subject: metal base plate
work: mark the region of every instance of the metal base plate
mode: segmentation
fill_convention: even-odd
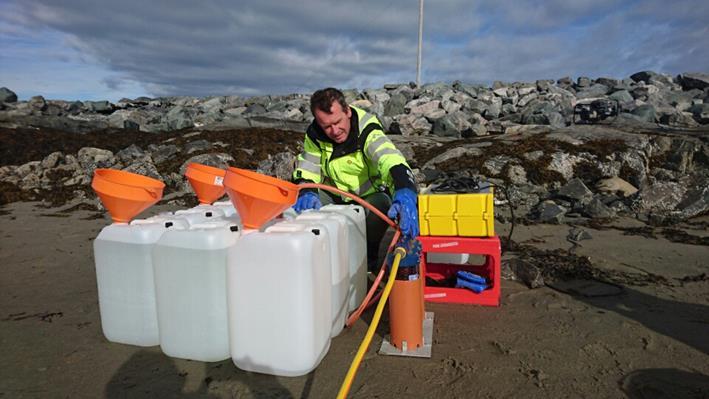
[[[423,346],[414,350],[402,351],[392,345],[389,341],[390,337],[385,337],[378,353],[382,355],[397,356],[415,357],[426,358],[431,358],[432,346],[432,339],[434,315],[434,312],[425,312],[425,316],[423,322]]]

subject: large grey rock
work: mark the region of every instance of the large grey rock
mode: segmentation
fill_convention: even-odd
[[[369,100],[374,103],[385,103],[390,100],[390,95],[383,89],[365,89],[363,95]]]
[[[676,209],[677,205],[682,201],[687,188],[682,184],[678,182],[664,181],[659,181],[642,187],[634,204],[636,209],[641,212],[650,212],[666,214]]]
[[[245,127],[266,128],[294,131],[305,131],[310,123],[306,121],[302,122],[271,118],[264,115],[257,115],[255,116],[251,116],[246,119],[249,124]],[[240,122],[236,119],[230,119],[228,123],[232,126]]]
[[[709,74],[703,73],[683,73],[678,76],[678,80],[684,91],[685,90],[698,89],[703,90],[709,86]]]
[[[17,176],[21,179],[30,174],[41,172],[42,165],[42,161],[30,161],[15,168],[14,173]]]
[[[450,114],[454,113],[458,111],[463,107],[460,103],[453,101],[449,99],[444,99],[446,100],[442,100],[441,106],[446,113]]]
[[[110,102],[103,100],[105,101],[86,101],[83,103],[85,111],[92,112],[106,114],[113,112],[113,107]]]
[[[670,105],[679,111],[687,111],[693,104],[694,99],[695,95],[697,95],[702,92],[696,89],[689,92],[675,91],[664,91],[660,93],[660,100],[664,103]]]
[[[180,166],[178,174],[183,177],[187,167],[191,163],[198,163],[222,169],[227,169],[230,165],[230,163],[234,162],[234,158],[230,155],[225,153],[210,153],[206,154],[202,154],[194,156],[188,159]]]
[[[633,110],[631,114],[636,116],[641,121],[650,123],[654,123],[656,119],[655,107],[649,104],[645,104],[638,107]]]
[[[650,78],[654,77],[659,75],[655,72],[651,71],[643,71],[632,74],[630,77],[633,81],[638,82],[642,81],[646,83],[650,83]]]
[[[664,165],[666,168],[680,172],[682,174],[686,174],[694,171],[694,155],[700,150],[700,146],[692,141],[679,139],[677,140],[673,140],[671,148],[667,157],[667,161]]]
[[[709,176],[704,175],[700,175],[694,178],[687,191],[683,200],[678,204],[676,208],[680,213],[683,218],[689,218],[700,215],[706,214],[709,210]]]
[[[430,100],[427,96],[419,99],[411,101],[405,105],[405,110],[410,114],[416,116],[420,116],[429,117],[429,114],[433,113],[440,109],[440,100]]]
[[[517,164],[509,165],[507,172],[507,177],[512,184],[517,185],[523,185],[528,183],[526,175],[526,171],[523,166]]]
[[[39,95],[31,97],[28,103],[31,109],[38,111],[43,111],[47,109],[47,103],[43,96]]]
[[[545,223],[553,223],[558,224],[562,222],[567,210],[566,208],[556,204],[555,202],[549,200],[541,202],[538,207],[539,215],[538,220]]]
[[[441,154],[428,161],[421,169],[435,169],[436,165],[442,163],[451,159],[462,157],[474,157],[482,155],[482,149],[476,148],[456,147]]]
[[[563,197],[568,198],[573,200],[584,204],[589,202],[593,196],[593,194],[583,182],[580,178],[573,178],[566,184],[559,189],[558,194]]]
[[[77,158],[79,163],[84,171],[84,174],[88,176],[92,176],[96,168],[109,168],[117,163],[114,155],[111,151],[103,149],[91,147],[83,147],[78,151]]]
[[[267,110],[264,104],[256,103],[249,105],[244,112],[246,114],[256,114],[256,115],[265,113]]]
[[[140,147],[135,144],[131,144],[130,146],[123,149],[116,153],[116,158],[122,163],[127,165],[131,163],[136,160],[143,159],[147,155],[145,151],[143,151]]]
[[[598,197],[594,197],[584,208],[583,213],[587,216],[591,218],[596,218],[607,219],[616,217],[616,212],[603,203]]]
[[[625,104],[632,103],[634,99],[632,95],[626,90],[619,90],[609,95],[609,98],[612,99],[616,100],[621,104]]]
[[[571,88],[574,84],[573,80],[568,76],[560,78],[556,82],[558,86],[563,88],[566,89]]]
[[[533,92],[529,92],[531,93],[524,95],[517,101],[515,105],[518,107],[522,107],[523,108],[528,105],[531,101],[539,97],[538,93]]]
[[[627,175],[622,174],[620,175],[636,187],[641,187],[647,182],[648,162],[644,149],[640,148],[632,148],[627,151],[615,154],[615,159],[620,162],[621,168],[626,170]],[[617,175],[622,172],[619,169],[617,172],[610,174],[613,175]]]
[[[44,158],[41,162],[41,168],[44,169],[51,169],[56,167],[64,158],[64,154],[61,152],[53,152]]]
[[[167,127],[171,130],[178,130],[194,126],[192,119],[188,110],[184,107],[180,106],[176,106],[171,109],[163,118],[163,122],[167,124]]]
[[[159,165],[161,163],[171,159],[175,157],[179,153],[180,149],[176,145],[172,144],[164,144],[148,148],[151,150],[151,156],[155,164]]]
[[[494,176],[496,176],[500,174],[505,166],[514,159],[510,157],[505,155],[499,155],[489,158],[483,163],[483,167],[488,171]]]
[[[9,89],[5,87],[1,87],[3,88],[0,88],[0,103],[13,103],[17,102],[17,96],[14,92]]]
[[[630,88],[629,91],[633,97],[633,98],[638,100],[643,102],[636,105],[639,105],[647,101],[650,95],[654,95],[659,93],[660,89],[654,85],[646,84],[643,80]]]
[[[134,160],[126,167],[122,170],[129,172],[138,174],[154,178],[160,180],[164,179],[159,172],[153,162],[152,158],[147,154],[142,157]]]
[[[397,124],[391,128],[395,133],[399,133],[405,136],[420,135],[424,135],[429,133],[432,127],[432,126],[425,117],[411,114],[406,114],[402,115],[398,115],[394,117],[394,122]]]
[[[574,242],[577,242],[585,240],[592,239],[593,238],[591,234],[586,230],[579,227],[574,227],[569,230],[569,232],[567,235],[567,239]]]
[[[197,141],[192,141],[184,145],[184,149],[185,153],[190,154],[201,151],[206,151],[212,148],[212,143],[206,140],[195,140]]]
[[[544,101],[534,100],[523,109],[521,122],[524,124],[541,125],[550,125],[553,127],[564,127],[565,125],[564,118],[557,110],[554,104],[548,101]]]
[[[681,112],[677,111],[672,113],[664,114],[660,117],[660,122],[664,124],[676,127],[694,128],[700,126],[700,123],[695,119],[693,114],[689,112]]]
[[[592,86],[584,88],[584,89],[576,93],[576,97],[579,99],[596,98],[601,97],[605,95],[609,92],[609,87],[602,84],[593,84]]]
[[[226,103],[226,97],[222,96],[219,96],[207,99],[199,104],[199,105],[204,111],[210,113],[217,112],[223,108]]]
[[[434,121],[432,128],[431,133],[437,136],[448,137],[461,137],[462,133],[463,132],[471,128],[471,124],[467,119],[465,114],[461,112],[457,112],[452,114],[446,115]]]
[[[537,266],[530,262],[519,258],[513,258],[506,261],[514,279],[522,282],[532,289],[542,287],[545,285],[544,279],[541,271]]]
[[[617,79],[604,77],[600,77],[595,80],[595,83],[597,83],[605,86],[611,88],[618,86],[620,82]]]
[[[583,76],[577,77],[576,88],[585,88],[590,86],[592,82],[590,78]]]
[[[702,103],[700,104],[696,104],[692,106],[689,110],[697,121],[702,124],[706,124],[709,123],[709,103]]]
[[[109,126],[121,129],[140,130],[140,124],[131,118],[135,111],[129,110],[118,110],[111,114],[108,118],[108,122]]]
[[[257,172],[285,180],[291,180],[296,160],[296,156],[290,152],[282,152],[271,156],[271,155],[266,159],[260,162],[257,167]]]
[[[390,98],[386,103],[384,109],[384,115],[389,116],[393,116],[405,113],[405,106],[408,101],[407,97],[401,93],[393,93]]]
[[[570,154],[563,152],[557,152],[552,155],[552,158],[547,169],[555,171],[560,173],[564,178],[564,179],[569,180],[573,178],[575,165],[583,159],[576,155]]]
[[[503,104],[501,98],[494,98],[487,106],[482,114],[487,120],[491,120],[495,119],[499,117],[502,111],[502,106]]]

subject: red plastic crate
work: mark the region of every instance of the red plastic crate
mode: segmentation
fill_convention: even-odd
[[[501,248],[499,236],[487,237],[418,236],[422,245],[421,270],[421,275],[437,280],[451,278],[460,270],[469,271],[487,278],[492,287],[480,293],[475,293],[467,289],[428,286],[424,287],[424,297],[427,302],[476,304],[486,306],[499,306],[501,293],[500,284],[500,276]],[[458,265],[431,263],[426,263],[426,256],[428,252],[452,253],[484,255],[486,259],[484,265]]]

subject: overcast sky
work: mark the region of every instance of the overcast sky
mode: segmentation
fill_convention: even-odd
[[[138,96],[185,95],[197,96],[308,93],[325,86],[345,88],[380,88],[386,83],[415,81],[418,33],[418,0],[305,1],[262,0],[198,1],[0,0],[0,84],[16,92],[22,101],[38,94],[50,99],[83,100],[133,98]],[[494,80],[523,81],[581,76],[622,78],[646,69],[674,75],[683,72],[709,72],[709,0],[549,0],[425,0],[422,83],[455,81],[489,84]]]

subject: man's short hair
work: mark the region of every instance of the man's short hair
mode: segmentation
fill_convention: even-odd
[[[318,90],[311,95],[310,104],[310,109],[312,114],[314,115],[316,109],[329,114],[332,106],[334,102],[338,102],[342,106],[343,111],[347,109],[348,106],[343,93],[339,90],[335,88],[330,87],[324,89]]]

